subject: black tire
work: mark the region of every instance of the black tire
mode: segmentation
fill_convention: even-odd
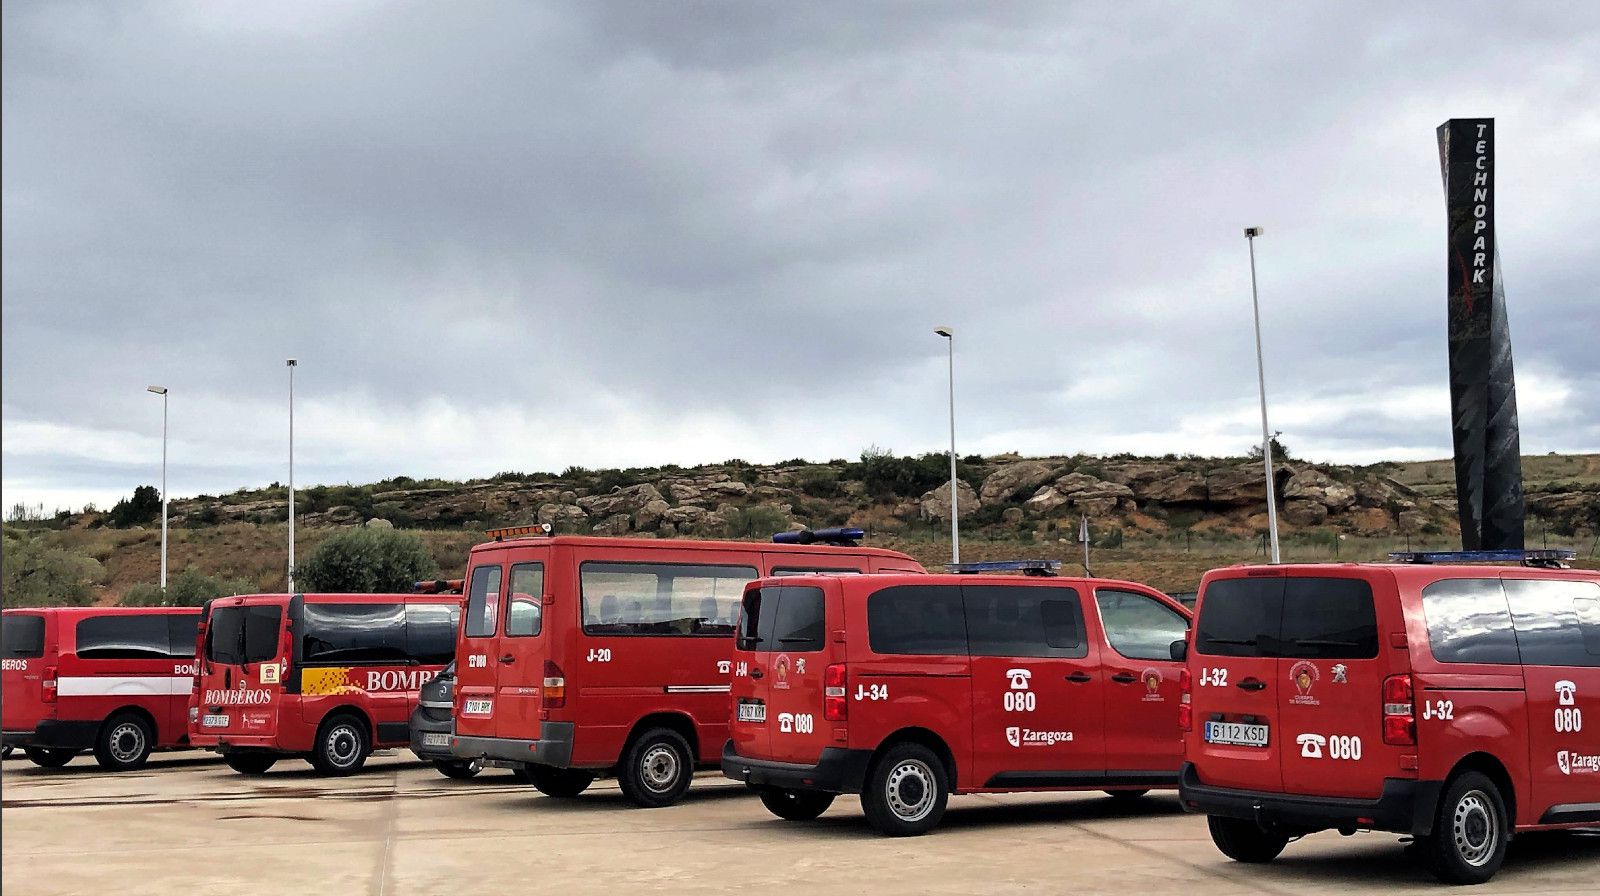
[[[828,809],[836,798],[833,793],[779,789],[765,789],[760,792],[760,797],[764,805],[771,813],[780,818],[792,821],[807,821],[815,819]]]
[[[327,718],[319,728],[309,759],[312,765],[322,774],[332,776],[346,776],[359,771],[371,753],[370,737],[365,722],[353,715],[341,713]]]
[[[250,776],[259,776],[264,774],[278,761],[278,757],[269,753],[227,753],[224,758],[228,766],[236,772]]]
[[[440,773],[452,779],[461,780],[467,780],[473,778],[479,774],[483,767],[480,761],[473,760],[436,760],[431,763]]]
[[[513,776],[518,782],[530,785],[533,781],[530,770],[530,766],[523,765],[512,769]]]
[[[869,822],[881,833],[888,836],[911,836],[925,833],[937,825],[945,811],[950,790],[947,771],[943,763],[933,751],[919,744],[905,743],[892,748],[874,763],[861,796],[862,805]]]
[[[528,780],[541,793],[548,797],[565,799],[574,798],[586,790],[595,779],[595,775],[591,772],[579,769],[565,769],[531,764],[528,768]]]
[[[1288,834],[1277,830],[1267,830],[1251,820],[1209,816],[1207,820],[1212,839],[1219,850],[1230,859],[1245,863],[1258,864],[1270,862],[1280,854],[1290,839]]]
[[[646,731],[636,738],[625,752],[617,773],[623,796],[641,808],[659,808],[671,805],[681,799],[692,781],[694,766],[693,755],[685,738],[677,732],[667,728],[657,728]]]
[[[1119,804],[1125,804],[1134,802],[1149,793],[1149,789],[1138,789],[1134,790],[1126,790],[1106,791],[1107,795],[1115,802]]]
[[[24,747],[25,756],[37,766],[53,769],[63,767],[75,757],[78,751],[70,749],[61,749],[37,747]]]
[[[0,748],[0,759],[9,759],[15,749],[14,745],[6,745]]]
[[[138,769],[145,764],[154,747],[155,733],[149,722],[141,716],[133,713],[121,713],[107,720],[98,733],[94,747],[94,753],[97,763],[107,771],[128,771]]]
[[[1496,784],[1480,772],[1468,771],[1453,778],[1447,783],[1435,814],[1433,835],[1420,841],[1424,856],[1432,872],[1442,881],[1457,884],[1481,884],[1491,879],[1503,863],[1511,831],[1504,800]]]

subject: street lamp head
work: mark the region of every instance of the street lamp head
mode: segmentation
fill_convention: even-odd
[[[953,338],[953,328],[946,326],[936,327],[934,332],[944,338]]]
[[[285,364],[289,367],[293,367],[297,366],[297,359],[293,358],[288,358]]]
[[[147,387],[147,391],[159,395],[165,395],[168,391],[166,387],[152,385]]]
[[[1247,238],[1254,238],[1260,236],[1264,233],[1264,228],[1260,227],[1246,227],[1244,233]]]

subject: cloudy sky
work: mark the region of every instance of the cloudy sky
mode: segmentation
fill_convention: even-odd
[[[1524,452],[1600,450],[1600,177],[1600,9],[1591,4],[681,3],[6,3],[3,7],[3,499],[61,507],[108,503],[159,477],[161,406],[146,384],[171,387],[170,488],[175,497],[266,484],[287,476],[287,357],[295,357],[297,481],[318,483],[627,465],[857,456],[868,444],[913,454],[947,445],[945,344],[932,328],[954,326],[960,451],[1241,453],[1259,438],[1245,225],[1265,226],[1258,253],[1272,425],[1296,454],[1343,463],[1447,456],[1444,211],[1433,129],[1449,116],[1497,118],[1500,245],[1515,349]]]

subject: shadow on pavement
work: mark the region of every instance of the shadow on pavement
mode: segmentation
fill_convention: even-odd
[[[1291,875],[1298,880],[1310,875],[1331,883],[1348,883],[1353,886],[1367,886],[1377,881],[1426,883],[1436,881],[1422,856],[1414,849],[1403,845],[1397,836],[1383,833],[1357,834],[1362,850],[1335,856],[1294,854],[1296,847],[1315,843],[1319,840],[1339,836],[1331,832],[1322,832],[1290,845],[1280,857],[1272,863],[1254,868],[1264,875],[1263,880]],[[1504,866],[1494,879],[1496,883],[1527,873],[1559,873],[1571,866],[1593,867],[1600,859],[1600,835],[1589,832],[1557,832],[1526,833],[1516,836],[1509,849]]]

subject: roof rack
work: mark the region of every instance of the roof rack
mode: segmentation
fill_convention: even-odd
[[[972,574],[1019,571],[1025,576],[1051,577],[1058,576],[1062,563],[1058,560],[1022,560],[992,561],[946,564],[946,571],[957,574]]]
[[[550,523],[540,523],[531,525],[490,529],[485,531],[485,535],[498,542],[510,537],[532,536],[537,537],[542,536],[549,537],[554,529]]]
[[[438,580],[418,581],[413,584],[413,593],[430,594],[463,594],[464,583],[463,579]]]
[[[777,533],[772,536],[772,542],[779,544],[821,544],[844,547],[857,547],[859,540],[866,535],[863,529],[851,527],[835,527],[820,529],[803,529],[796,531]]]
[[[1569,549],[1507,549],[1497,550],[1422,552],[1390,552],[1388,556],[1391,561],[1416,564],[1517,562],[1525,566],[1539,568],[1568,568],[1569,562],[1576,557],[1576,551]]]

